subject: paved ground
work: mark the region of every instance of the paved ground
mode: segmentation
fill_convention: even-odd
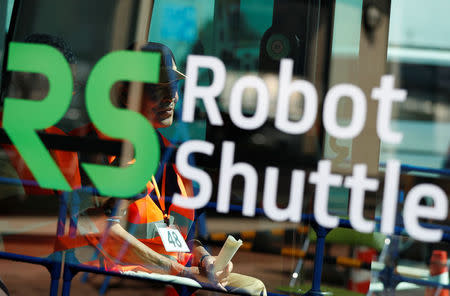
[[[0,260],[0,275],[3,280],[10,290],[11,295],[48,295],[49,291],[49,275],[45,268],[30,264],[20,263],[4,260]],[[246,274],[255,275],[264,280],[267,287],[274,287],[287,283],[286,279],[290,268],[294,263],[292,259],[271,255],[242,252],[237,254],[234,260],[235,264],[235,271],[241,273]],[[127,280],[122,280],[114,279],[111,283],[107,295],[153,295],[154,291],[150,294],[151,285],[142,282]],[[72,291],[71,295],[94,295],[98,292],[104,277],[97,275],[90,275],[88,283],[81,283],[79,274],[73,281]]]
[[[244,251],[240,250],[232,261],[236,264],[233,271],[261,278],[271,292],[278,292],[276,287],[288,285],[291,273],[294,269],[297,259],[290,257]],[[44,267],[23,263],[19,263],[0,259],[0,276],[9,288],[12,295],[49,295],[49,274]],[[11,232],[39,235],[40,234],[54,234],[56,228],[55,219],[51,217],[24,217],[0,218],[0,233]],[[235,232],[249,230],[267,230],[277,228],[292,228],[296,225],[288,223],[284,224],[271,222],[265,219],[246,219],[212,218],[208,220],[209,232]],[[157,289],[151,284],[139,281],[112,279],[107,294],[112,296],[137,295],[164,295],[163,290]],[[73,281],[71,295],[97,295],[100,287],[104,280],[104,276],[90,275],[87,283],[81,283],[81,273]],[[323,279],[328,282],[343,287],[345,282],[347,269],[339,267],[325,266]],[[34,244],[25,244],[21,240],[7,246],[14,249],[18,252],[28,254],[44,254],[49,251],[47,247]],[[330,255],[348,255],[348,247],[342,246],[333,246],[330,251]],[[311,281],[311,275],[312,263],[308,262],[305,267],[306,272],[305,281]],[[423,295],[423,291],[418,291],[414,293],[410,292],[396,295]],[[216,246],[211,252],[217,254],[219,250]],[[312,246],[310,252],[314,251]]]

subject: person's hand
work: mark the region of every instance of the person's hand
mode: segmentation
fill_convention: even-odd
[[[188,278],[197,279],[200,274],[199,269],[198,267],[184,267],[182,271],[180,272],[179,276],[188,277]]]
[[[214,273],[214,264],[216,260],[216,256],[206,256],[202,261],[202,268],[205,272],[207,277],[208,277],[209,281],[215,284],[222,290],[226,291],[225,287],[228,283],[228,277],[230,274],[233,268],[233,263],[230,261],[224,269],[220,271],[218,271]]]
[[[199,268],[197,267],[186,267],[179,263],[175,261],[172,261],[170,265],[170,274],[175,275],[192,278],[196,278],[200,275]]]
[[[169,266],[169,274],[187,277],[194,278],[200,274],[198,267],[187,267],[175,261],[170,260]]]

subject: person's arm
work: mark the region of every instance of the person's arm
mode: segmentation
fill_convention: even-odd
[[[108,231],[108,238],[102,246],[104,250],[114,258],[123,254],[122,258],[118,258],[121,262],[132,264],[139,264],[148,269],[156,272],[160,272],[175,275],[194,277],[199,272],[197,267],[192,268],[186,267],[174,260],[172,260],[156,252],[141,242],[128,232],[117,222],[113,222]],[[124,245],[128,245],[125,252],[122,250]]]

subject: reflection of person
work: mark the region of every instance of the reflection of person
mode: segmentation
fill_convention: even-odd
[[[109,229],[109,235],[102,247],[111,256],[115,259],[114,268],[120,270],[138,270],[153,271],[192,277],[206,276],[222,290],[227,285],[238,288],[255,295],[266,294],[264,284],[259,280],[248,276],[231,273],[233,266],[231,262],[221,271],[214,274],[212,270],[215,259],[202,245],[199,241],[189,239],[189,231],[193,234],[195,211],[178,207],[171,203],[170,198],[174,193],[178,193],[187,198],[193,195],[191,182],[182,177],[178,172],[176,167],[167,156],[175,148],[168,140],[158,133],[161,151],[161,161],[156,175],[148,182],[146,196],[130,203],[118,210],[119,215],[107,218],[111,225]],[[145,51],[155,51],[161,53],[160,79],[158,84],[145,84],[141,104],[141,112],[152,124],[156,128],[164,128],[173,124],[174,109],[178,99],[177,81],[185,76],[176,69],[173,55],[169,48],[159,43],[148,43],[141,48]],[[191,252],[187,253],[175,252],[167,252],[164,247],[156,228],[164,225],[177,228],[190,246]],[[128,85],[123,85],[122,90],[121,103],[126,105],[126,98],[128,91]],[[124,219],[120,214],[127,212],[128,228],[121,225]],[[113,207],[105,206],[107,214],[113,212]],[[115,204],[114,200],[110,199],[106,204]],[[119,259],[121,264],[116,264]],[[127,245],[125,250],[123,244]]]
[[[18,98],[32,100],[40,100],[44,99],[48,91],[48,82],[45,76],[37,73],[12,72],[10,82],[8,86],[7,96],[13,98]],[[50,150],[50,153],[68,182],[72,188],[77,188],[81,186],[81,182],[78,167],[78,158],[77,153],[68,151],[54,150]],[[47,34],[39,34],[35,33],[26,37],[24,43],[30,43],[47,45],[55,48],[63,55],[70,66],[74,79],[76,71],[75,70],[76,58],[69,44],[63,38]],[[3,144],[2,147],[7,155],[19,178],[23,180],[34,180],[33,175],[26,165],[23,159],[13,145],[9,145]],[[36,187],[24,186],[24,190],[27,195],[51,195],[54,191]],[[44,130],[49,134],[65,135],[64,131],[54,125]],[[1,171],[1,176],[11,176],[9,173]],[[2,125],[2,120],[0,119],[0,128]],[[0,118],[2,117],[2,113],[0,113]]]
[[[31,100],[43,100],[47,93],[49,85],[45,76],[36,73],[12,72],[8,85],[6,96],[12,98],[17,98]],[[0,150],[0,176],[24,181],[34,180],[34,176],[28,168],[24,160],[15,147],[10,144],[2,144]],[[81,187],[81,182],[78,167],[78,162],[77,153],[69,151],[55,150],[49,150],[51,155],[71,186],[75,188]],[[69,45],[62,38],[46,34],[31,34],[25,38],[24,43],[44,44],[56,48],[65,58],[70,65],[74,76],[76,59]],[[24,249],[22,244],[18,244],[17,240],[14,236],[0,235],[0,239],[2,242],[2,251],[24,255],[40,257],[50,254],[54,251],[54,247],[53,243],[45,244],[40,243],[39,248],[28,248]],[[2,183],[0,186],[0,198],[13,197],[22,197],[24,194],[29,195],[53,195],[54,191],[33,186],[18,186],[17,184],[9,185]],[[52,126],[44,130],[49,134],[66,135],[59,127]],[[7,287],[0,279],[0,296],[9,295]],[[0,113],[0,127],[2,127],[3,119],[3,109]],[[24,203],[18,203],[17,207],[22,208]],[[31,238],[28,243],[32,243]],[[40,227],[33,225],[34,228]],[[18,234],[13,231],[12,234]],[[42,207],[36,211],[43,209]]]

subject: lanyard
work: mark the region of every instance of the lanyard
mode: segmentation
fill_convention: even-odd
[[[164,165],[163,173],[162,178],[162,184],[161,193],[160,191],[155,178],[152,174],[152,183],[157,196],[158,202],[158,204],[153,198],[152,200],[157,206],[161,211],[163,214],[164,221],[168,227],[170,223],[168,211],[166,208],[165,197],[166,177],[166,165]]]

